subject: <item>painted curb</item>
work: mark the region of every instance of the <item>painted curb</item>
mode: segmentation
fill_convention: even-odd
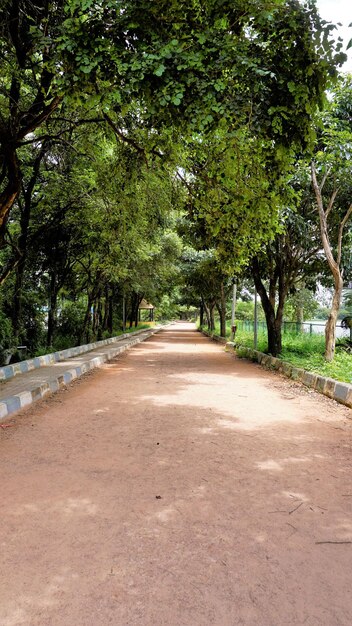
[[[6,381],[16,376],[38,368],[53,364],[59,362],[64,361],[69,358],[75,357],[103,346],[120,341],[129,337],[137,336],[138,335],[149,330],[145,328],[130,333],[126,333],[107,339],[88,344],[83,345],[44,355],[23,361],[10,365],[0,367],[0,381]]]
[[[137,344],[142,342],[161,330],[161,326],[151,329],[143,329],[133,335],[145,333],[145,337],[127,335],[131,340],[126,344],[112,347],[106,354],[97,356],[85,361],[76,367],[70,368],[68,362],[68,369],[64,371],[61,375],[38,386],[7,398],[0,400],[0,421],[6,418],[10,415],[42,398],[48,394],[57,391],[85,373],[91,370],[102,366],[103,364]]]
[[[246,358],[259,363],[263,367],[270,370],[275,370],[288,377],[293,379],[318,392],[352,409],[352,385],[316,374],[294,366],[291,364],[280,359],[253,349],[242,346],[233,342],[226,342],[226,350],[233,351],[240,349],[242,358]]]

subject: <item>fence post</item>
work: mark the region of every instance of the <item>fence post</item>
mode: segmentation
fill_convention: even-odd
[[[254,349],[257,350],[257,313],[258,315],[257,306],[257,291],[255,287],[254,296]]]

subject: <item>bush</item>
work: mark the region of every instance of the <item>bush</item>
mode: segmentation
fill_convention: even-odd
[[[86,302],[79,300],[78,301],[64,300],[58,316],[57,325],[57,330],[54,341],[54,346],[60,346],[56,349],[63,349],[71,347],[77,344],[79,340],[83,326],[86,309]]]
[[[14,344],[14,339],[12,325],[11,321],[0,311],[0,364],[5,366],[9,352],[13,350]]]

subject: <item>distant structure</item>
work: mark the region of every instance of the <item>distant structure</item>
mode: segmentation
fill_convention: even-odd
[[[152,322],[154,321],[154,311],[155,307],[144,299],[140,302],[139,309],[139,321],[141,321],[141,312],[144,311],[149,311],[149,321]]]

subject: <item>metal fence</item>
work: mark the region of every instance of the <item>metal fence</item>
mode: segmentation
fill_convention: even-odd
[[[282,330],[283,334],[301,334],[306,333],[311,334],[319,334],[324,335],[326,322],[323,320],[321,321],[308,321],[301,323],[284,321],[282,325]],[[236,325],[238,330],[245,330],[253,332],[254,330],[254,320],[236,320]],[[350,337],[350,329],[345,329],[341,327],[340,322],[336,326],[336,337]],[[258,331],[266,332],[267,329],[265,321],[257,321],[257,327]]]

